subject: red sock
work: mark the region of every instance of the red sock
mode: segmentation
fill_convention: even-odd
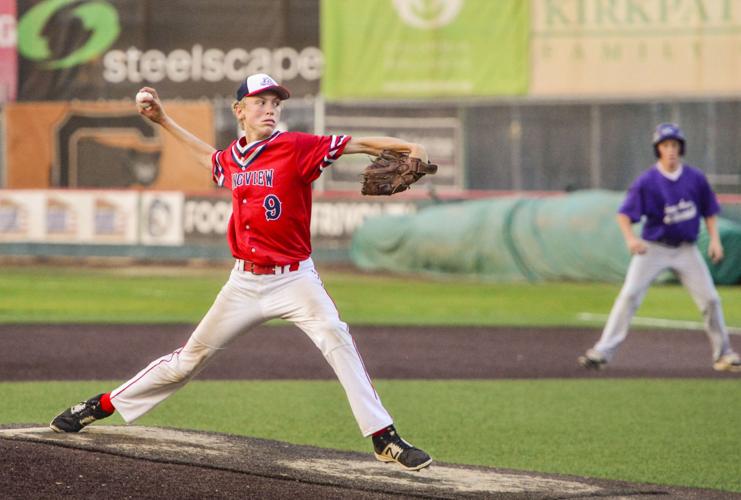
[[[373,433],[373,434],[371,435],[375,437],[380,435],[383,434],[388,431],[391,426],[388,426]]]
[[[105,412],[111,414],[115,412],[115,408],[112,404],[110,397],[110,393],[106,393],[101,396],[100,401],[100,408]]]

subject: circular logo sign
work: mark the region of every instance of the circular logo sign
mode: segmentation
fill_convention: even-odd
[[[63,69],[84,63],[98,56],[111,46],[119,36],[120,30],[118,14],[115,8],[103,0],[79,1],[81,0],[46,0],[29,9],[20,20],[17,27],[18,43],[18,50],[21,55],[28,59],[40,62],[48,69]],[[84,45],[57,59],[49,60],[53,55],[48,42],[43,33],[46,26],[52,17],[59,11],[67,7],[71,8],[70,13],[80,20],[84,28],[90,33]]]
[[[423,29],[434,29],[443,27],[455,20],[463,5],[463,0],[393,0],[393,4],[400,18],[407,24],[413,27]]]

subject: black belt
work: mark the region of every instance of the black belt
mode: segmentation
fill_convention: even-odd
[[[677,248],[681,246],[686,243],[690,243],[692,242],[682,241],[671,240],[663,238],[652,242],[658,244],[660,244],[659,245],[671,248]]]

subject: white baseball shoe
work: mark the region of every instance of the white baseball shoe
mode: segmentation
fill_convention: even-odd
[[[603,355],[597,351],[593,349],[588,349],[585,354],[577,359],[578,363],[583,367],[587,369],[591,369],[598,370],[602,369],[607,363],[607,361]]]
[[[718,371],[741,372],[741,358],[736,352],[732,352],[721,356],[713,363],[713,369]]]

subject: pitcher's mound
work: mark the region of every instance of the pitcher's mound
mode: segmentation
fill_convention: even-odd
[[[214,433],[134,426],[109,426],[95,425],[78,434],[58,434],[45,427],[10,428],[0,429],[0,463],[6,472],[0,480],[0,489],[13,498],[89,497],[99,494],[113,497],[154,498],[355,498],[368,499],[400,497],[453,498],[526,498],[531,499],[608,497],[655,498],[659,496],[689,498],[698,494],[699,490],[684,490],[593,479],[449,464],[434,462],[432,466],[419,472],[407,472],[394,465],[376,462],[371,455],[294,445],[281,442]],[[723,498],[723,492],[706,492],[717,498]]]

